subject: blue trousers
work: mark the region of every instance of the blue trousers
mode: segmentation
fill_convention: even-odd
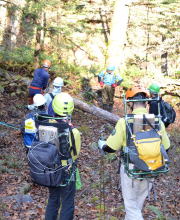
[[[59,208],[60,210],[60,215],[58,219],[59,220],[73,220],[74,210],[74,200],[76,188],[75,187],[75,181],[71,181],[69,185],[65,186],[55,187],[49,187],[49,195],[47,207],[46,206],[45,220],[57,220],[58,214]]]

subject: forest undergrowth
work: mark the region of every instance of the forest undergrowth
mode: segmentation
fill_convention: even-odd
[[[77,109],[74,110],[72,123],[81,131],[82,137],[82,146],[78,166],[81,174],[81,178],[83,186],[81,190],[77,191],[76,197],[75,220],[89,220],[93,219],[100,220],[112,220],[123,219],[125,213],[123,203],[121,192],[119,189],[119,177],[118,172],[119,158],[118,154],[102,155],[97,148],[97,142],[100,136],[108,136],[113,129],[113,125],[103,119]],[[15,129],[0,126],[0,143],[0,220],[43,220],[48,196],[48,189],[44,187],[32,183],[28,169],[26,154],[22,144],[21,136],[17,134]],[[179,147],[180,141],[180,123],[179,119],[180,112],[177,110],[177,121],[167,129],[171,140],[171,148],[169,153],[171,160],[170,169],[169,173],[158,178],[155,182],[155,186],[157,193],[157,199],[155,202],[152,192],[149,200],[145,201],[144,216],[145,220],[157,219],[162,220],[177,220],[180,215],[180,205],[179,201],[180,191],[180,179],[179,172],[180,163],[179,159],[180,151]],[[24,108],[25,102],[25,97],[15,98],[5,94],[0,96],[1,109],[0,120],[1,121],[13,124],[20,124],[26,112]],[[122,103],[120,99],[116,98],[113,112],[122,116]]]

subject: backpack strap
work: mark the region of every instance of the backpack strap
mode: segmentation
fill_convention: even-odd
[[[127,133],[126,141],[126,145],[129,146],[132,142],[131,135],[132,137],[133,131],[133,124],[134,114],[127,114],[126,117],[125,122],[126,120],[126,135]],[[131,121],[132,119],[132,123]]]
[[[54,99],[54,95],[51,93],[48,94],[51,96],[52,100]]]
[[[162,99],[160,102],[160,107],[163,121],[166,121],[168,117],[167,114],[166,110],[165,109],[164,102]],[[164,117],[163,118],[163,116],[164,116]]]
[[[72,131],[72,127],[70,126],[69,128],[71,137],[72,147],[71,148],[73,151],[74,156],[77,155],[77,152],[75,144],[75,140],[74,135]]]
[[[143,120],[145,123],[146,121],[148,125],[158,134],[157,130],[155,128],[149,121],[145,116],[145,114],[143,114]],[[144,124],[144,123],[143,122],[143,124]]]

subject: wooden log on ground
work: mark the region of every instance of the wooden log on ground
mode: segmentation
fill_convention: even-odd
[[[97,107],[96,106],[92,104],[88,104],[76,98],[73,98],[75,106],[76,107],[91,114],[96,115],[98,118],[98,116],[103,118],[110,122],[115,124],[120,118],[119,116],[109,112]]]

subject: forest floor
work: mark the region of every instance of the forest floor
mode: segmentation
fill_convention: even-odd
[[[118,161],[118,154],[101,155],[97,148],[96,144],[99,138],[102,134],[107,137],[113,129],[113,125],[103,119],[77,109],[74,110],[72,123],[81,131],[82,137],[82,146],[78,166],[81,174],[81,178],[83,186],[76,194],[75,220],[89,220],[93,219],[98,220],[112,220],[123,219],[125,213],[123,203],[121,192],[119,189]],[[43,220],[48,196],[48,189],[44,187],[32,183],[29,173],[25,150],[23,147],[21,138],[14,129],[3,126],[0,126],[0,216],[0,220]],[[152,192],[149,200],[147,199],[143,212],[145,220],[157,219],[176,220],[180,219],[180,178],[179,174],[180,168],[180,151],[179,147],[180,141],[180,112],[177,110],[177,118],[175,123],[168,128],[168,132],[171,140],[171,149],[169,154],[171,159],[170,172],[157,178],[155,182],[155,186],[157,193],[157,199],[155,202]],[[16,98],[6,95],[0,96],[1,109],[0,116],[0,121],[6,122],[12,124],[20,124],[26,112],[23,106],[25,103],[25,97]],[[115,103],[113,113],[123,116],[123,106],[120,98],[115,98]]]

